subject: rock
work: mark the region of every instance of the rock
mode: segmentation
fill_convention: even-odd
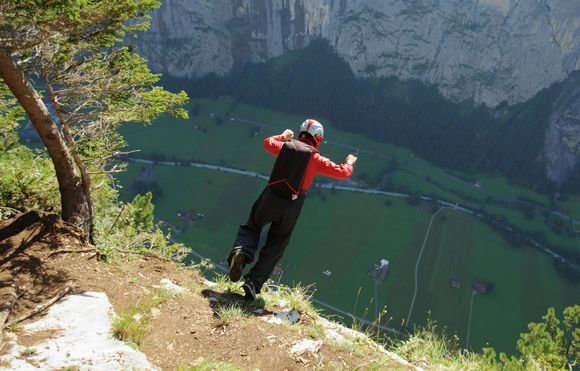
[[[80,294],[67,296],[49,308],[47,314],[38,320],[23,325],[21,330],[27,333],[34,333],[38,331],[55,330],[55,335],[34,345],[35,354],[23,360],[20,353],[28,347],[13,343],[3,360],[10,364],[10,368],[15,370],[48,369],[64,369],[73,365],[91,365],[82,369],[105,369],[118,370],[123,369],[156,370],[154,366],[150,364],[145,355],[111,336],[111,319],[113,315],[113,309],[105,293],[94,292],[84,292]]]
[[[212,305],[217,304],[219,302],[218,299],[212,296],[208,296],[210,297],[207,297],[207,299],[211,306]]]
[[[334,341],[338,343],[343,343],[347,341],[345,337],[335,330],[333,329],[325,329],[325,334],[326,338],[327,338]]]
[[[161,310],[159,308],[155,307],[151,309],[151,316],[154,318],[156,318],[160,316],[161,314]]]
[[[282,311],[273,316],[266,319],[267,322],[276,324],[280,324],[285,323],[294,324],[299,321],[300,317],[300,316],[299,312],[293,309],[294,310],[290,310]]]
[[[300,356],[306,352],[314,354],[318,352],[322,346],[323,343],[322,340],[317,340],[303,339],[305,340],[300,340],[294,343],[290,350],[290,354]]]
[[[176,293],[181,293],[185,291],[186,289],[180,286],[175,284],[170,280],[165,278],[164,278],[160,280],[160,285],[157,285],[153,287],[160,288]]]

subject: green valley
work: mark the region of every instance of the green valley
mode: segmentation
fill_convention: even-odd
[[[380,324],[399,330],[405,326],[424,325],[429,317],[459,336],[461,344],[477,350],[488,344],[501,351],[513,352],[513,344],[528,323],[542,315],[547,307],[554,306],[559,310],[577,300],[580,284],[557,272],[552,256],[526,243],[508,242],[498,225],[508,226],[562,252],[578,254],[580,247],[572,220],[580,220],[580,198],[572,195],[564,202],[511,185],[497,175],[467,175],[435,166],[408,150],[370,140],[362,136],[338,131],[323,118],[319,119],[325,126],[326,143],[321,146],[321,152],[338,163],[350,152],[358,152],[359,159],[352,182],[335,184],[358,188],[403,193],[409,198],[318,188],[311,190],[291,242],[274,279],[289,283],[315,284],[315,299],[370,321],[384,307],[387,312]],[[135,191],[135,179],[140,179],[139,191],[156,190],[156,217],[173,227],[173,238],[190,246],[193,250],[217,263],[224,261],[239,224],[244,222],[252,204],[266,183],[258,177],[190,167],[187,162],[206,163],[268,175],[274,159],[262,149],[262,139],[288,128],[295,130],[305,117],[285,114],[240,103],[231,98],[223,97],[218,99],[201,99],[190,102],[190,120],[159,119],[149,127],[125,126],[122,130],[131,150],[141,149],[130,156],[151,161],[164,161],[166,165],[129,164],[128,171],[117,176],[127,198]],[[391,267],[383,283],[376,283],[366,272],[382,259],[388,259]],[[428,199],[448,202],[476,212],[478,216],[438,204]],[[474,294],[473,284],[475,280],[487,283],[487,293]],[[319,177],[318,182],[333,183]]]

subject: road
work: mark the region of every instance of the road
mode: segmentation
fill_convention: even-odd
[[[409,311],[406,319],[405,326],[409,326],[410,320],[416,297],[418,290],[418,271],[421,258],[429,236],[431,227],[434,220],[437,215],[441,210],[447,208],[451,208],[448,206],[442,206],[433,214],[430,220],[424,239],[419,255],[416,262],[414,276],[414,291]]]
[[[151,160],[124,155],[119,157],[119,159],[130,162],[155,165],[190,167],[199,168],[253,177],[267,181],[269,177],[263,174],[247,170],[239,169],[225,166],[193,161],[173,161]],[[314,183],[312,187],[324,189],[331,189],[352,192],[386,196],[404,198],[410,197],[410,195],[405,193],[381,191],[376,189],[360,188],[349,186],[342,186],[335,183]],[[444,207],[448,207],[461,212],[481,218],[484,217],[473,210],[448,202],[440,200],[436,200],[427,196],[419,196],[422,201],[434,202]],[[549,255],[566,263],[580,272],[580,267],[566,259],[554,251],[546,247],[534,240],[529,240],[528,242]]]
[[[469,344],[471,328],[472,318],[473,309],[475,296],[477,295],[477,291],[473,290],[471,296],[470,307],[468,319],[467,330],[465,348],[469,350]]]

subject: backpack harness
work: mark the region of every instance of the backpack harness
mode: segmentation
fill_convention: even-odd
[[[291,140],[284,143],[273,167],[268,184],[271,190],[275,193],[285,198],[292,200],[296,200],[301,193],[304,180],[310,160],[313,154],[319,152],[317,149],[298,140]]]

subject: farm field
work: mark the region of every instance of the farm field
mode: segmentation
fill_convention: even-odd
[[[281,263],[282,275],[272,277],[287,283],[314,284],[317,290],[314,298],[369,320],[374,320],[375,306],[388,309],[384,325],[399,329],[408,315],[413,295],[415,266],[434,210],[431,204],[410,205],[405,199],[349,192],[316,189],[311,191],[291,242]],[[499,234],[474,217],[458,211],[444,209],[434,218],[418,268],[417,293],[409,325],[425,324],[429,314],[438,324],[459,336],[464,346],[469,331],[469,347],[477,350],[489,343],[498,350],[512,352],[517,338],[528,322],[538,321],[549,305],[559,309],[574,302],[580,286],[568,282],[556,273],[550,257],[533,248],[514,248]],[[295,130],[303,118],[237,104],[230,114],[234,120],[224,120],[219,126],[211,115],[231,108],[232,100],[199,100],[200,114],[187,121],[163,119],[149,127],[134,126],[123,129],[131,149],[141,148],[136,156],[172,160],[199,161],[246,169],[267,174],[275,160],[262,150],[261,141],[265,136],[277,133],[288,127]],[[156,203],[156,216],[181,231],[173,237],[216,262],[223,261],[232,244],[238,225],[245,221],[251,205],[266,183],[258,178],[187,167],[154,165],[153,178],[163,193]],[[340,133],[325,125],[327,139],[361,148],[356,173],[366,173],[365,180],[382,178],[388,166],[388,157],[415,161],[411,167],[399,159],[399,167],[454,185],[444,172],[402,149],[374,142],[356,135]],[[447,200],[461,203],[457,196],[447,195],[431,183],[402,171],[395,171],[392,182],[416,193],[434,193]],[[384,282],[376,285],[366,271],[381,259],[389,259],[390,269]],[[338,162],[352,149],[326,142],[321,149],[329,157]],[[130,163],[127,172],[118,176],[119,182],[127,191],[143,165]],[[471,284],[475,278],[492,284],[489,293],[472,296]],[[510,209],[515,215],[505,215],[530,228],[535,225]],[[257,123],[266,123],[272,127],[237,121],[241,117]],[[189,212],[193,220],[180,219],[178,213]],[[561,243],[574,247],[575,239],[562,239]],[[451,287],[452,278],[461,284],[459,288]],[[530,197],[525,190],[516,189],[516,193]],[[468,191],[477,195],[472,186]]]

